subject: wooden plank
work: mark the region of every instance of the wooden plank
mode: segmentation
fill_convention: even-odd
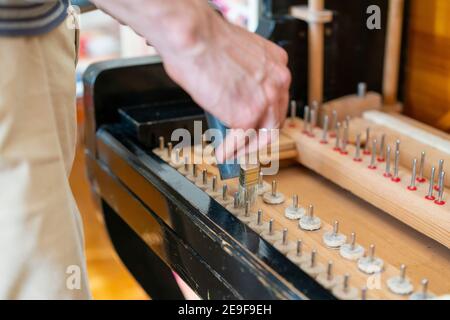
[[[295,140],[299,151],[298,161],[302,164],[363,199],[422,233],[450,248],[450,203],[440,206],[424,198],[427,193],[427,185],[418,184],[418,190],[414,192],[407,190],[410,178],[410,172],[404,168],[400,168],[401,183],[394,183],[383,176],[384,169],[380,166],[375,170],[368,169],[370,158],[366,156],[361,163],[353,161],[354,147],[350,145],[348,149],[350,155],[345,156],[333,151],[334,139],[330,139],[330,143],[326,145],[320,143],[321,130],[317,128],[313,130],[317,138],[311,138],[303,134],[300,130],[289,127],[284,127],[283,132]],[[449,200],[450,196],[447,189],[445,192],[445,199]],[[303,126],[302,120],[298,120],[300,129]]]

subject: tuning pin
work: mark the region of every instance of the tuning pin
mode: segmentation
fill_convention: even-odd
[[[271,186],[266,182],[263,180],[264,175],[262,171],[260,171],[258,177],[257,194],[261,196],[265,193],[269,191],[270,191]]]
[[[357,92],[357,96],[360,98],[364,98],[366,96],[367,92],[367,84],[364,82],[360,82],[359,84],[358,82]]]
[[[275,241],[274,246],[277,250],[278,249],[281,253],[286,254],[290,251],[295,250],[296,246],[296,244],[292,242],[288,241],[287,234],[288,234],[288,230],[289,229],[285,228],[282,233],[282,239],[280,240]]]
[[[363,287],[361,290],[361,300],[365,301],[366,299],[367,301],[367,287]]]
[[[308,106],[305,106],[304,109],[304,116],[303,120],[304,124],[303,130],[303,134],[307,134],[309,133],[310,109]]]
[[[349,137],[349,128],[347,124],[345,124],[343,130],[343,134],[342,138],[341,145],[340,153],[343,155],[347,155],[348,153],[347,148]]]
[[[439,161],[438,169],[437,173],[437,177],[438,183],[435,183],[434,189],[436,190],[434,191],[439,191],[439,180],[443,171],[444,160],[442,159],[440,160]]]
[[[233,195],[233,203],[228,205],[227,207],[226,207],[228,211],[230,211],[233,215],[238,216],[242,213],[243,210],[242,209],[240,206],[240,201],[239,192],[235,192]]]
[[[256,219],[249,223],[248,226],[257,233],[261,233],[269,228],[269,223],[263,221],[263,212],[260,208],[257,213],[257,215]]]
[[[274,221],[272,218],[269,222],[268,229],[264,230],[261,234],[261,237],[265,239],[267,241],[271,243],[274,243],[279,240],[282,240],[283,234],[282,236],[282,232],[274,229]]]
[[[386,135],[384,134],[382,134],[380,144],[380,146],[378,158],[378,162],[384,162],[386,158],[385,151],[385,145]]]
[[[391,146],[387,146],[386,149],[386,155],[385,162],[386,160],[385,169],[384,177],[388,178],[392,178],[391,169]]]
[[[340,146],[341,144],[341,123],[338,122],[336,125],[336,136],[335,145],[333,149],[335,151],[340,152],[341,150]]]
[[[291,250],[288,254],[287,256],[291,261],[299,266],[304,263],[311,260],[311,256],[309,253],[305,253],[303,249],[303,247],[302,240],[298,239],[297,241],[295,250]]]
[[[370,274],[379,273],[383,270],[384,262],[383,260],[377,257],[375,257],[375,245],[371,244],[369,252],[369,255],[365,257],[361,257],[358,261],[358,268],[363,272],[367,274]]]
[[[207,169],[203,169],[202,172],[201,176],[197,179],[196,184],[201,189],[206,191],[209,187],[210,185],[208,179],[208,173]]]
[[[191,173],[190,173],[185,177],[189,180],[195,183],[198,179],[198,168],[196,164],[194,162],[191,167]]]
[[[301,264],[301,268],[312,277],[316,277],[320,274],[324,272],[325,272],[325,268],[323,264],[317,262],[317,252],[314,248],[311,253],[310,260],[305,262]]]
[[[187,157],[184,157],[183,164],[178,170],[179,172],[185,176],[188,176],[190,174],[189,157],[185,156]]]
[[[325,232],[323,236],[323,240],[326,246],[330,248],[338,248],[345,244],[346,240],[346,236],[343,234],[339,233],[339,222],[335,221],[333,226],[333,230],[331,231]]]
[[[421,158],[419,168],[419,174],[417,178],[417,182],[421,183],[425,183],[426,181],[426,179],[424,175],[425,165],[426,158],[426,154],[425,152],[421,152]]]
[[[328,115],[324,115],[323,120],[322,137],[322,138],[320,142],[322,144],[328,144],[328,135],[329,119]]]
[[[310,137],[314,137],[314,130],[317,124],[317,110],[313,108],[314,109],[310,110],[310,120],[308,136]]]
[[[332,128],[332,132],[330,132],[330,137],[335,138],[336,136],[336,129],[338,121],[338,115],[336,110],[333,110],[332,113],[332,122],[330,128]]]
[[[318,275],[317,280],[323,287],[329,290],[343,282],[343,278],[340,276],[333,275],[333,262],[329,260],[327,267],[326,272],[322,273]]]
[[[218,184],[217,179],[218,179],[216,175],[215,174],[212,178],[211,182],[206,190],[209,195],[215,198],[217,197],[221,197],[222,195],[222,191],[224,190],[220,190]]]
[[[341,246],[340,249],[340,255],[345,258],[345,259],[354,261],[359,259],[364,256],[365,250],[362,246],[356,243],[356,233],[352,232],[351,237],[350,243],[346,243]]]
[[[377,152],[377,141],[375,138],[372,142],[372,146],[371,159],[370,165],[367,167],[372,170],[376,170],[377,168],[376,158]]]
[[[435,201],[436,204],[442,206],[446,204],[443,197],[444,193],[445,185],[445,173],[443,170],[439,178],[439,188],[438,197]]]
[[[412,293],[413,291],[413,286],[411,282],[407,277],[406,279],[406,267],[403,263],[400,267],[400,274],[397,276],[392,277],[387,280],[387,285],[390,291],[391,291],[396,294],[401,295],[407,295]]]
[[[395,153],[394,164],[394,174],[392,178],[390,179],[394,182],[398,183],[402,180],[401,179],[399,176],[399,166],[400,156],[400,152],[398,149]]]
[[[295,126],[295,121],[297,114],[297,102],[294,100],[292,100],[290,106],[290,124],[291,126]]]
[[[293,195],[292,204],[288,207],[285,210],[285,217],[290,220],[297,220],[304,216],[305,214],[305,209],[298,206],[298,195]]]
[[[356,137],[356,144],[355,155],[353,160],[356,162],[362,162],[361,153],[361,134],[358,134]]]
[[[433,294],[428,292],[428,279],[422,279],[421,284],[422,287],[420,291],[414,293],[410,296],[410,300],[426,300],[434,298],[436,296]]]
[[[335,287],[332,291],[336,298],[343,300],[354,300],[358,299],[358,290],[354,287],[350,286],[350,276],[348,273],[344,275],[344,278],[342,284]]]
[[[216,197],[216,200],[221,204],[226,207],[227,206],[233,204],[234,200],[232,196],[231,198],[228,194],[228,186],[227,184],[223,184],[222,186],[222,190],[219,196]]]
[[[370,155],[371,154],[370,149],[370,127],[368,127],[367,126],[366,131],[365,148],[363,152],[363,154],[368,155]]]
[[[277,205],[283,203],[285,200],[284,195],[281,193],[277,191],[277,182],[274,180],[272,183],[272,188],[270,192],[267,192],[263,194],[263,201],[268,204],[275,205]]]
[[[417,163],[417,159],[413,159],[412,168],[412,172],[411,177],[410,184],[407,189],[411,191],[417,191],[416,182],[416,177]]]
[[[168,142],[167,145],[167,159],[170,160],[172,159],[173,144],[170,142]]]
[[[238,215],[239,221],[240,219],[243,223],[248,224],[258,218],[251,212],[251,205],[250,201],[246,201],[244,207],[244,212],[242,212]]]
[[[427,195],[425,198],[428,200],[433,201],[436,199],[433,194],[434,190],[435,172],[435,167],[432,167],[431,172],[431,174],[429,182],[429,190]]]
[[[164,138],[165,137],[161,136],[157,139],[159,140],[158,148],[157,148],[152,151],[160,157],[163,158],[163,157],[166,158],[166,151]]]
[[[308,214],[303,216],[300,220],[299,222],[299,226],[302,230],[309,231],[313,231],[317,230],[321,228],[321,219],[318,217],[314,216],[314,209],[313,204],[309,206]]]

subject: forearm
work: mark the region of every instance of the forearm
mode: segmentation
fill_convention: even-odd
[[[211,20],[219,18],[210,7],[206,0],[91,0],[97,7],[106,12],[123,23],[129,26],[136,32],[141,35],[158,50],[163,57],[169,55],[175,51],[179,53],[180,51],[186,54],[193,53],[201,49],[209,35],[214,25]]]

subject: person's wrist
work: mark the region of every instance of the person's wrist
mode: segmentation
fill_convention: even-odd
[[[163,58],[174,56],[196,56],[202,53],[213,40],[215,31],[223,22],[218,14],[211,8],[205,4],[203,8],[195,8],[195,10],[188,10],[179,14],[172,14],[170,17],[162,18],[160,23],[164,26],[165,30],[169,30],[170,36],[155,40],[155,46]]]

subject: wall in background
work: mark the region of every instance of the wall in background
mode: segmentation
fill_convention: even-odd
[[[446,131],[450,133],[450,0],[411,0],[411,19],[410,23],[408,56],[405,87],[405,113],[410,116]]]

